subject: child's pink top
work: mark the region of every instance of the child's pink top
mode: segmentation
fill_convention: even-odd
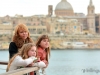
[[[47,54],[45,50],[43,50],[40,46],[37,50],[38,52],[37,53],[37,57],[39,57],[41,61],[43,61],[47,66],[48,64],[48,63],[46,59],[46,54]]]

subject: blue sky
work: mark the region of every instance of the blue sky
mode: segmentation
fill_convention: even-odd
[[[53,5],[53,9],[54,11],[57,4],[62,0],[0,0],[0,16],[4,16],[8,15],[11,16],[15,16],[17,14],[25,16],[40,15],[40,14],[47,15],[48,11],[48,5]],[[87,6],[89,5],[89,1],[91,0],[67,0],[72,6],[74,10],[74,12],[82,13],[87,14]],[[96,13],[100,13],[100,9],[99,6],[100,0],[92,0],[94,5],[95,5],[95,11]]]

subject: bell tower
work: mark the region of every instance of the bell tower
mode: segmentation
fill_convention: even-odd
[[[90,2],[87,9],[87,14],[88,12],[87,17],[87,22],[89,33],[95,34],[96,33],[95,20],[95,8],[92,2],[92,0],[90,0]]]
[[[48,7],[48,16],[52,16],[53,14],[53,7],[54,6],[50,5]]]

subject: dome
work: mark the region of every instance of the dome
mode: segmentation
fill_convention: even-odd
[[[70,3],[65,0],[62,0],[62,1],[58,3],[55,9],[56,10],[73,10],[73,9]]]

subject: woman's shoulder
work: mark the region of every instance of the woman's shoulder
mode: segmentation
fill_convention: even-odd
[[[16,45],[15,42],[10,42],[11,45]]]
[[[17,47],[15,43],[16,42],[10,42],[10,44],[8,45],[15,47]]]

